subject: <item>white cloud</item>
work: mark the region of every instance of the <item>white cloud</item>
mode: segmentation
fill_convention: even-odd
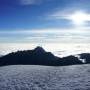
[[[41,46],[47,51],[51,52],[57,56],[63,57],[64,55],[64,57],[69,55],[73,55],[83,53],[90,53],[90,43],[86,44],[88,43],[85,44],[85,43],[76,44],[78,43],[67,43],[69,44],[61,43],[45,43],[47,44],[43,43],[39,44],[41,43],[0,43],[0,55],[4,55],[8,53],[13,52],[20,50],[29,50],[33,49],[37,46],[39,46],[37,45]]]
[[[72,10],[66,9],[68,10],[65,10],[61,11],[63,10],[59,11],[61,10],[54,12],[53,13],[48,15],[50,19],[59,19],[57,20],[62,19],[64,19],[74,21],[72,20],[76,21],[77,19],[78,22],[83,21],[87,21],[85,22],[89,21],[90,23],[90,13],[84,12],[86,11],[78,10],[74,10],[70,9]]]
[[[9,31],[0,31],[0,43],[83,43],[81,42],[86,43],[90,43],[90,27],[87,28],[83,27],[84,28],[79,28],[63,29],[45,29],[37,30],[39,29],[35,30],[25,30]]]
[[[73,30],[73,28],[69,30],[67,29],[51,29],[31,30],[33,31],[28,30],[24,30],[10,31],[0,31],[0,51],[1,54],[6,54],[13,51],[21,50],[25,50],[34,48],[39,45],[45,47],[46,50],[54,52],[55,55],[60,55],[60,56],[78,53],[84,52],[88,52],[90,51],[89,47],[90,49],[90,27],[85,27],[81,28],[74,28]],[[2,35],[4,36],[6,37],[2,37]],[[2,41],[3,39],[3,42],[1,42]]]
[[[36,4],[40,4],[42,0],[20,0],[20,4],[25,5],[29,5]]]

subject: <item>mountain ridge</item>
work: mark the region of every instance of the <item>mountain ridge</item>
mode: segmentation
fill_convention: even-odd
[[[39,65],[54,66],[58,66],[73,65],[80,64],[84,64],[80,59],[79,61],[79,58],[72,55],[65,57],[62,58],[55,56],[50,52],[46,52],[42,47],[39,46],[34,49],[32,50],[19,51],[10,53],[2,57],[0,57],[0,66],[11,65]],[[85,59],[86,61],[86,63],[85,64],[90,63],[89,58],[90,60],[90,55],[89,53],[87,54],[83,53],[85,54],[79,54],[81,59]],[[87,56],[88,55],[88,58]]]

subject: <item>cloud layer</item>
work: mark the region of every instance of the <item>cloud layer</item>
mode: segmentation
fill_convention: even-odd
[[[26,30],[22,31],[24,30],[19,31],[21,30],[16,31],[12,31],[4,32],[5,31],[0,32],[0,42],[4,43],[8,42],[6,43],[90,43],[90,32],[89,30],[90,28],[86,29],[86,28],[84,29],[80,28],[82,29],[78,28],[80,29],[68,29],[70,30],[65,29],[61,30],[62,29],[47,29],[39,30],[35,30],[29,31],[31,30],[25,31]]]
[[[29,5],[36,4],[40,4],[42,0],[20,0],[20,3],[23,5]]]

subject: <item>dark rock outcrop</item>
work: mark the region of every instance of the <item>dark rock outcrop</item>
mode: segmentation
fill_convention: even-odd
[[[0,66],[9,65],[40,65],[55,66],[61,66],[70,65],[81,64],[83,63],[79,60],[78,59],[77,57],[71,56],[66,57],[62,58],[57,57],[52,54],[51,52],[47,52],[41,47],[37,47],[33,50],[21,51],[11,53],[7,55],[0,58]]]
[[[90,53],[81,53],[83,54],[79,54],[80,58],[85,60],[85,61],[88,65],[90,62]]]

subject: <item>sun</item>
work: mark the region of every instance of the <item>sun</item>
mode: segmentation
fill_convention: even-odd
[[[69,16],[69,19],[76,25],[84,25],[87,20],[90,19],[90,16],[87,16],[89,15],[84,12],[76,12],[72,14]]]

